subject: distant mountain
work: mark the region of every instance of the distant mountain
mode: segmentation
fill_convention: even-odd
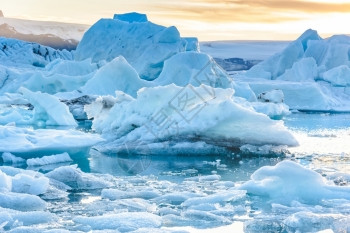
[[[89,27],[89,25],[74,24],[68,23],[56,22],[38,21],[18,19],[4,17],[0,10],[0,37],[12,38],[32,42],[34,42],[57,49],[64,49],[71,50],[75,49],[78,43],[82,37],[84,33]]]
[[[274,54],[284,49],[290,42],[286,41],[212,41],[208,42],[200,42],[200,51],[211,55],[220,66],[230,73],[231,72],[250,69],[250,68]]]

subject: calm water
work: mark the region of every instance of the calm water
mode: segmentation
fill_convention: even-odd
[[[77,215],[92,216],[124,210],[129,212],[148,211],[163,216],[163,225],[170,228],[177,227],[183,227],[192,232],[196,228],[200,229],[224,226],[231,226],[228,231],[235,232],[243,231],[243,222],[245,232],[295,232],[304,229],[297,226],[291,227],[284,224],[286,218],[299,211],[301,207],[271,207],[269,200],[259,197],[248,196],[218,205],[207,205],[195,210],[186,209],[181,203],[160,203],[137,193],[143,190],[151,190],[162,195],[176,193],[195,193],[202,196],[223,192],[250,179],[251,174],[262,166],[273,165],[285,159],[297,161],[303,165],[320,173],[328,179],[335,181],[334,174],[341,173],[350,175],[350,114],[316,114],[296,113],[285,118],[285,125],[290,128],[300,143],[299,147],[288,149],[289,153],[282,156],[273,154],[265,156],[235,153],[218,155],[188,156],[167,156],[166,154],[149,156],[102,154],[95,150],[85,151],[72,156],[74,160],[73,164],[77,164],[82,171],[93,174],[99,179],[112,179],[116,189],[137,194],[128,196],[121,200],[110,201],[101,197],[101,190],[71,190],[67,200],[60,200],[50,201],[49,211],[55,214],[59,220],[54,227],[75,230],[89,230],[72,222]],[[317,207],[305,205],[304,210],[314,214],[312,221],[316,222],[308,231],[324,230],[328,227],[321,224],[323,215],[333,213],[343,216],[350,214],[350,203],[345,203],[349,208],[341,207],[327,203],[322,206]],[[37,168],[38,171],[45,173],[63,164]],[[335,221],[330,220],[332,229],[342,226]],[[228,228],[216,228],[215,232],[227,232]],[[337,182],[343,185],[349,185],[349,181],[345,179]],[[81,129],[86,130],[89,125],[81,125]],[[53,226],[42,224],[42,228],[50,228]]]

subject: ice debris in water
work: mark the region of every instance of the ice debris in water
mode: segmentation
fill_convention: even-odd
[[[26,162],[28,166],[40,166],[57,163],[71,162],[74,160],[72,160],[67,152],[65,152],[65,153],[53,155],[48,156],[44,156],[40,158],[32,158],[27,160]]]
[[[242,185],[239,189],[247,190],[248,194],[268,197],[271,202],[275,202],[287,204],[295,200],[304,203],[313,204],[317,204],[324,199],[346,199],[350,200],[350,187],[343,187],[330,184],[318,173],[309,169],[303,167],[295,162],[289,161],[283,161],[274,166],[266,166],[259,169],[252,174],[251,179]]]

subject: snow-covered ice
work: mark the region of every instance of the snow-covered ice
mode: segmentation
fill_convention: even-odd
[[[122,56],[117,57],[97,71],[95,75],[90,79],[87,82],[81,89],[84,93],[92,95],[114,95],[116,91],[121,91],[127,94],[132,96],[136,96],[137,91],[143,87],[151,86],[151,83],[141,79],[136,71]]]
[[[138,92],[137,98],[127,97],[116,98],[115,105],[113,101],[107,108],[102,107],[103,101],[93,103],[91,107],[85,107],[89,117],[96,117],[93,122],[92,128],[106,137],[115,139],[111,144],[116,150],[121,147],[125,149],[125,144],[130,144],[130,150],[133,144],[141,146],[149,143],[169,141],[173,138],[184,141],[202,141],[214,145],[233,147],[243,143],[264,144],[281,144],[293,146],[297,145],[297,141],[289,133],[280,121],[271,120],[266,115],[256,113],[254,109],[249,107],[249,102],[233,97],[234,91],[230,89],[213,88],[203,85],[196,87],[191,86],[181,87],[171,85],[163,87],[145,88]],[[109,147],[108,144],[97,147],[103,150]],[[187,102],[182,101],[183,96],[187,97]],[[164,120],[157,121],[159,117]]]
[[[50,47],[44,46],[36,43],[32,43],[14,39],[0,37],[0,60],[2,64],[6,64],[10,63],[15,64],[30,65],[38,67],[43,67],[51,61],[58,58],[68,59],[72,59],[72,54],[65,50],[59,51],[61,50],[56,50]]]
[[[181,38],[178,30],[174,27],[165,27],[143,20],[134,22],[135,14],[133,15],[118,15],[114,17],[116,19],[101,19],[90,28],[85,34],[78,46],[75,55],[75,60],[83,60],[87,58],[92,58],[92,61],[96,61],[105,60],[110,61],[119,56],[123,56],[136,70],[142,79],[153,80],[158,77],[162,69],[164,61],[173,55],[179,52],[186,51],[186,40]],[[94,49],[90,49],[92,46]]]
[[[71,165],[73,166],[64,166],[57,168],[54,170],[46,174],[46,176],[50,178],[61,182],[67,185],[72,188],[77,189],[99,189],[107,187],[111,185],[108,181],[103,180],[96,177],[87,173],[82,172],[76,165]]]
[[[34,107],[34,111],[33,118],[31,123],[41,125],[60,125],[77,126],[77,124],[73,117],[68,108],[65,104],[61,103],[57,97],[50,95],[46,93],[36,92],[32,92],[27,89],[22,87],[19,91],[23,94],[24,98],[28,100]]]
[[[342,112],[350,110],[348,79],[348,75],[349,57],[347,52],[350,47],[350,37],[343,35],[337,35],[323,40],[314,30],[309,29],[305,32],[296,40],[292,42],[282,51],[274,55],[253,67],[249,70],[238,75],[238,79],[243,82],[248,83],[254,92],[258,95],[263,92],[270,91],[274,89],[281,89],[285,96],[285,102],[291,109],[313,111],[317,111]]]
[[[57,163],[65,163],[74,161],[72,160],[67,152],[63,152],[65,153],[60,154],[45,156],[44,156],[40,158],[32,158],[27,160],[26,163],[29,166],[40,166]]]
[[[104,141],[99,135],[93,134],[84,133],[79,131],[73,130],[38,129],[36,130],[25,128],[21,128],[13,126],[0,126],[0,137],[1,141],[0,148],[0,152],[27,153],[38,151],[68,151],[77,148],[81,149],[90,147],[97,143]]]
[[[248,194],[267,196],[271,201],[284,204],[289,204],[293,201],[309,204],[316,204],[325,199],[346,199],[350,200],[350,187],[341,187],[329,184],[326,181],[321,175],[311,170],[305,168],[295,162],[287,161],[283,161],[273,167],[263,167],[252,174],[251,178],[252,180],[245,183],[239,189],[247,190]]]

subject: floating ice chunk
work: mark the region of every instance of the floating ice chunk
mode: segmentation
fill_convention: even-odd
[[[190,198],[184,202],[183,201],[182,206],[186,207],[204,204],[212,204],[219,203],[232,202],[237,201],[242,199],[246,197],[246,192],[242,190],[230,190],[226,191],[223,191],[203,197],[196,197]]]
[[[119,14],[115,14],[113,18],[113,19],[118,20],[119,20],[131,23],[136,22],[148,22],[147,16],[148,15],[135,12],[129,12],[131,13]]]
[[[16,156],[8,152],[4,152],[2,155],[3,162],[6,164],[7,163],[14,164],[23,163],[26,161],[23,158],[19,157]]]
[[[307,232],[314,232],[323,230],[328,228],[328,227],[333,225],[335,221],[344,217],[344,216],[337,214],[316,214],[311,212],[301,211],[303,212],[298,212],[293,214],[284,220],[283,223],[288,227],[294,230],[299,231],[301,230]],[[341,230],[345,230],[346,232],[346,228]],[[333,232],[332,230],[329,232]]]
[[[127,94],[135,97],[137,92],[140,88],[152,85],[146,81],[141,79],[134,68],[129,65],[129,64],[122,56],[117,57],[97,71],[97,73],[81,88],[83,93],[91,95],[114,95],[116,90],[122,91]]]
[[[49,179],[44,176],[40,173],[35,172],[29,170],[29,171],[17,168],[8,167],[6,166],[2,166],[0,172],[0,189],[1,189],[18,193],[24,193],[36,195],[44,194],[48,188],[49,184]]]
[[[199,197],[202,197],[202,195],[190,192],[174,192],[166,194],[165,194],[161,196],[154,199],[157,203],[167,203],[175,205],[179,205],[180,204],[188,199]]]
[[[30,176],[26,174],[16,174],[12,179],[12,192],[22,193],[26,193],[36,195],[44,194],[47,190],[49,185],[49,179],[43,176],[37,177]]]
[[[216,175],[212,175],[200,176],[187,178],[185,179],[189,181],[204,182],[208,182],[217,181],[221,179],[221,177],[222,176],[214,174]]]
[[[27,89],[22,87],[19,91],[23,94],[25,98],[29,100],[34,107],[34,114],[33,123],[37,123],[42,122],[46,125],[67,125],[78,126],[74,119],[67,106],[59,101],[57,97],[44,93],[36,92],[32,92]]]
[[[96,230],[110,229],[114,229],[118,230],[122,232],[127,232],[136,230],[140,228],[159,228],[161,225],[161,217],[150,213],[144,212],[125,212],[127,213],[111,214],[107,214],[102,216],[88,217],[78,217],[74,218],[74,222],[86,225],[91,227],[91,229]]]
[[[282,91],[277,89],[276,90],[272,90],[267,92],[264,92],[258,95],[257,99],[262,102],[283,103],[284,101],[284,95]]]
[[[251,104],[256,111],[268,115],[270,118],[275,119],[281,119],[285,116],[290,114],[289,108],[286,104],[282,103],[284,102],[284,95],[282,91],[276,89],[259,94],[257,98],[260,102],[252,102]],[[264,101],[264,104],[259,103]]]
[[[27,211],[23,212],[10,209],[0,208],[0,225],[5,224],[4,226],[8,229],[14,228],[11,232],[19,232],[18,226],[28,226],[38,224],[48,223],[54,220],[55,219],[54,215],[48,212],[40,211]],[[32,232],[30,231],[22,231],[25,232]]]
[[[59,163],[71,162],[74,160],[72,160],[67,152],[65,152],[65,153],[48,156],[44,156],[40,158],[32,158],[27,160],[26,162],[28,166],[41,166],[50,164]]]
[[[29,153],[29,152],[45,150],[58,151],[68,151],[72,149],[83,148],[87,148],[104,140],[98,135],[94,134],[89,134],[74,130],[61,130],[41,129],[35,130],[24,128],[20,128],[12,126],[0,126],[0,135],[1,141],[0,148],[0,152],[24,152]],[[22,143],[17,143],[20,141]]]
[[[190,209],[192,210],[186,210],[183,214],[183,216],[191,220],[192,221],[206,221],[210,222],[214,225],[219,223],[224,224],[232,223],[231,222],[228,218],[221,216],[216,215],[204,210],[194,210]]]
[[[12,188],[12,181],[11,177],[10,177],[6,174],[0,170],[0,191],[10,191]]]
[[[123,199],[132,198],[136,198],[151,199],[156,198],[160,196],[160,192],[156,190],[150,189],[152,190],[133,191],[123,191],[116,189],[103,189],[101,193],[102,198],[107,198],[111,200]]]
[[[273,103],[268,103],[252,102],[251,104],[255,111],[261,113],[262,113],[268,116],[272,119],[280,120],[281,119],[285,116],[289,115],[290,113],[289,108],[286,104],[282,103],[277,103],[279,104]]]
[[[0,192],[0,206],[4,208],[6,208],[23,211],[31,211],[42,210],[46,208],[46,202],[37,196],[28,194],[21,193],[7,192]]]
[[[100,189],[105,188],[111,186],[110,182],[106,181],[102,178],[98,178],[98,177],[91,174],[85,173],[80,170],[76,165],[71,165],[73,166],[64,166],[57,168],[54,170],[46,174],[47,178],[54,179],[63,183],[74,189]]]
[[[283,161],[274,166],[266,166],[259,169],[251,175],[251,180],[243,184],[239,189],[247,190],[248,194],[263,196],[267,196],[274,202],[289,204],[294,200],[304,203],[313,204],[318,203],[323,199],[346,199],[350,200],[350,187],[344,187],[327,184],[324,178],[319,174],[311,170],[305,168],[295,162],[287,161]]]

